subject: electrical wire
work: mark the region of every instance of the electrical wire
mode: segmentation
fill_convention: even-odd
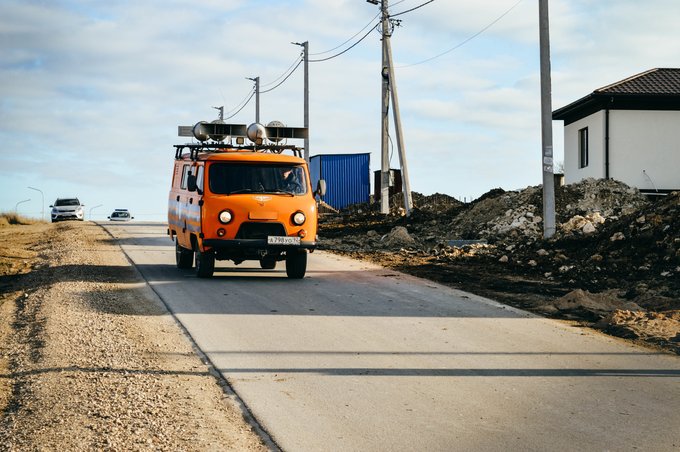
[[[237,104],[235,105],[238,105],[231,110],[225,113],[227,115],[231,114],[231,113],[237,109],[241,108],[242,110],[242,107],[240,107],[243,103],[244,102],[249,102],[245,99],[249,99],[249,96],[252,96],[253,91],[254,92],[252,88],[251,91]]]
[[[233,114],[223,119],[230,119],[235,116],[242,111],[245,107],[250,101],[255,94],[255,90],[253,88],[253,90],[248,98],[242,106]]]
[[[455,46],[441,53],[429,58],[415,63],[399,66],[396,68],[404,68],[419,65],[431,61],[449,53],[461,47],[465,44],[477,37],[490,28],[508,14],[520,4],[524,0],[520,0],[512,6],[502,14],[489,24],[476,33],[466,39]]]
[[[287,74],[291,69],[294,66],[299,62],[300,58],[302,58],[303,54],[300,54],[286,70],[278,77],[271,82],[268,83],[263,85],[261,83],[260,88],[271,86],[277,82]]]
[[[396,17],[410,12],[418,9],[428,4],[433,2],[435,0],[429,0],[417,6],[401,12],[394,14],[390,14],[390,17]]]
[[[311,52],[310,56],[322,55],[333,51],[343,46],[349,42],[362,32],[373,23],[374,20],[380,16],[382,12],[381,11],[376,15],[360,30],[352,36],[337,46],[322,52],[312,53]],[[406,0],[401,0],[404,1]]]
[[[340,44],[330,49],[326,50],[322,52],[311,53],[308,55],[313,56],[322,55],[333,51],[343,46],[352,40],[361,33],[368,27],[382,14],[382,11],[379,11],[363,28],[346,40]],[[323,59],[310,60],[310,62],[319,62],[328,60],[337,56],[339,56],[349,50],[360,42],[369,34],[371,30],[365,35],[356,43],[347,49],[331,57]],[[399,0],[391,6],[393,7],[406,1],[407,0]],[[373,29],[378,25],[374,24]]]
[[[303,61],[303,59],[300,59],[297,63],[297,64],[288,74],[283,80],[273,87],[269,89],[264,91],[260,91],[260,94],[262,94],[270,92],[274,90],[280,86],[285,82],[286,82],[289,77],[295,72]]]
[[[378,25],[379,24],[375,24],[365,35],[356,42],[349,47],[342,51],[336,54],[326,58],[313,60],[309,60],[309,62],[320,62],[327,61],[331,59],[335,58],[345,53],[353,48],[365,39],[371,32],[375,30]]]

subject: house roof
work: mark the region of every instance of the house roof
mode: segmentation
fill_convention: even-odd
[[[572,103],[553,112],[553,120],[564,120],[566,125],[603,109],[614,110],[618,109],[635,110],[680,110],[680,68],[658,68],[649,70],[595,90],[586,96]]]

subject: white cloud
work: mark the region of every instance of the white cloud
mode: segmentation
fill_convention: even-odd
[[[56,2],[6,0],[0,4],[0,138],[3,142],[2,182],[8,189],[0,191],[0,210],[14,208],[19,187],[43,183],[47,197],[85,193],[108,208],[129,207],[140,214],[164,212],[176,126],[216,117],[213,106],[224,105],[227,111],[234,109],[253,86],[245,77],[260,76],[263,86],[275,80],[289,67],[301,50],[289,42],[309,41],[313,58],[330,57],[345,47],[318,56],[360,31],[379,11],[373,4],[352,0],[314,1],[310,0],[264,1],[189,0],[100,2],[88,0]],[[426,64],[396,69],[412,189],[425,193],[442,192],[463,196],[478,195],[494,187],[517,188],[540,182],[540,132],[538,67],[538,13],[536,2],[524,0],[493,26],[459,48]],[[653,67],[674,67],[680,59],[676,19],[680,14],[680,1],[666,0],[602,2],[593,0],[550,1],[554,108],[561,107],[603,86]],[[364,41],[345,54],[330,61],[310,64],[312,153],[371,152],[373,170],[380,166],[380,38],[374,31]],[[398,66],[427,59],[472,37],[514,5],[517,0],[493,0],[478,2],[438,0],[404,16],[392,39],[395,62]],[[262,121],[278,119],[290,125],[302,125],[302,70],[298,70],[282,87],[261,96]],[[252,102],[232,121],[249,122],[255,117]],[[414,7],[422,2],[411,0],[391,3],[395,12]],[[139,192],[148,193],[153,205],[139,199]],[[561,136],[555,133],[555,149],[559,153]]]

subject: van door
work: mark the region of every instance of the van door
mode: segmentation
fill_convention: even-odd
[[[181,246],[188,249],[192,249],[191,235],[198,237],[201,231],[199,196],[197,192],[189,192],[187,186],[188,177],[197,170],[196,163],[187,163],[183,164],[181,182],[177,197],[179,223],[181,228],[178,232],[178,241]]]

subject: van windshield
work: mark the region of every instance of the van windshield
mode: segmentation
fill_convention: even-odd
[[[285,193],[295,195],[307,193],[307,184],[306,174],[303,167],[289,164],[270,164],[266,165],[223,163],[213,163],[209,170],[209,185],[211,193],[220,194],[259,193]]]

